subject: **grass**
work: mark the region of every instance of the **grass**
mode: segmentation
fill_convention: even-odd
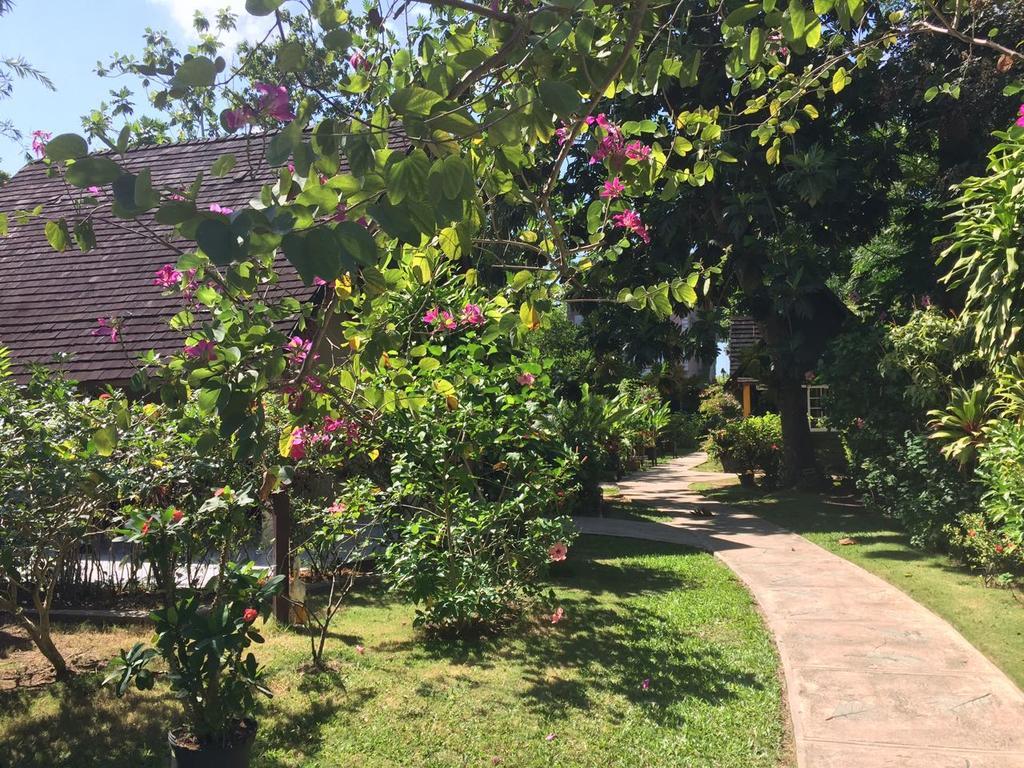
[[[733,485],[700,483],[693,486],[708,497],[742,508],[800,534],[822,547],[862,567],[901,589],[917,601],[945,619],[1019,685],[1024,688],[1024,609],[1011,590],[986,586],[981,576],[961,566],[947,556],[923,551],[913,546],[896,521],[868,510],[850,497],[832,497],[790,491],[765,494],[757,489],[749,489]],[[851,539],[856,543],[840,544],[842,539]]]
[[[777,661],[773,644],[745,590],[727,570],[708,555],[670,545],[585,536],[553,577],[552,585],[569,618],[557,626],[542,621],[476,647],[424,646],[411,628],[413,609],[373,591],[359,593],[339,621],[332,643],[332,673],[302,674],[308,639],[292,631],[268,627],[268,642],[260,653],[276,698],[262,706],[254,768],[352,766],[428,768],[501,765],[535,768],[562,766],[773,768],[788,763]],[[179,713],[165,692],[134,693],[124,701],[97,689],[98,674],[81,675],[69,683],[0,693],[0,764],[28,768],[57,765],[120,767],[166,765],[165,731]],[[98,655],[108,655],[131,639],[132,631],[81,627],[62,634],[61,641],[88,642]],[[33,652],[0,648],[8,664]],[[354,653],[356,643],[366,647],[364,656]]]

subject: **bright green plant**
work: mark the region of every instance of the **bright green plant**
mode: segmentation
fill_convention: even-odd
[[[701,396],[698,412],[703,420],[703,431],[709,432],[721,429],[729,422],[742,418],[743,413],[741,405],[734,395],[727,391],[722,383],[716,382],[707,387]]]
[[[951,402],[945,409],[929,411],[931,432],[931,438],[943,443],[941,450],[944,456],[957,461],[962,465],[970,464],[975,460],[979,446],[985,441],[986,432],[997,423],[992,417],[993,411],[993,400],[991,388],[982,382],[969,389],[957,388],[951,394]]]
[[[764,487],[771,488],[775,486],[781,467],[781,453],[782,437],[780,417],[775,413],[728,422],[721,428],[709,433],[706,445],[709,455],[719,460],[725,470],[738,473],[743,483],[753,484],[755,472],[764,472]]]
[[[1024,423],[1002,420],[990,427],[987,441],[979,453],[977,473],[978,481],[984,489],[981,499],[983,510],[990,524],[1003,538],[1002,546],[1012,545],[1018,549],[1024,542]]]

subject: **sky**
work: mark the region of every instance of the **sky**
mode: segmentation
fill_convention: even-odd
[[[121,87],[118,80],[98,77],[94,71],[97,61],[106,61],[114,52],[139,54],[143,48],[143,34],[147,26],[164,31],[181,47],[196,39],[190,22],[196,10],[203,10],[211,19],[217,8],[230,7],[239,15],[240,27],[231,43],[256,36],[268,21],[247,16],[244,11],[244,0],[55,0],[45,3],[46,20],[38,19],[40,0],[15,0],[14,11],[0,18],[0,57],[22,56],[48,76],[58,89],[54,94],[32,80],[15,81],[13,98],[0,101],[0,118],[11,120],[25,136],[20,144],[0,137],[0,169],[13,173],[22,166],[32,130],[44,130],[54,133],[81,132],[81,118],[106,99],[110,90]]]

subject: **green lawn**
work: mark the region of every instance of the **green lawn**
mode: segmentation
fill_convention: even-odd
[[[896,521],[868,511],[850,497],[830,497],[798,492],[763,493],[734,485],[718,486],[697,483],[694,487],[705,492],[708,497],[740,507],[798,533],[826,549],[851,561],[900,588],[920,603],[944,618],[1003,670],[1020,686],[1024,687],[1024,607],[1010,590],[986,586],[980,575],[960,566],[945,555],[925,552],[912,546]],[[841,545],[839,540],[851,537],[857,543]]]
[[[527,626],[505,638],[475,648],[423,647],[411,630],[412,609],[370,590],[357,596],[338,624],[333,649],[334,674],[302,674],[307,639],[289,631],[271,629],[263,654],[276,698],[263,707],[254,768],[297,766],[435,767],[507,765],[528,768],[563,766],[774,768],[788,763],[777,661],[773,645],[746,591],[727,570],[708,555],[668,545],[585,536],[552,581],[568,619],[556,626],[545,623]],[[71,684],[0,693],[0,765],[25,767],[62,765],[115,767],[165,766],[164,731],[177,712],[165,693],[136,694],[123,702],[96,688],[97,674],[80,676]],[[131,631],[85,629],[66,632],[64,640],[105,653],[130,640]],[[5,668],[0,648],[0,681]]]

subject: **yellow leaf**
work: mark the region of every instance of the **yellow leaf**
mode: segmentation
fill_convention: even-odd
[[[819,116],[819,112],[814,106],[810,104],[806,104],[803,108],[803,112],[813,119],[817,119]]]
[[[380,454],[379,450],[375,448],[369,451],[368,455],[371,461],[376,461]],[[379,489],[375,492],[379,493]]]

